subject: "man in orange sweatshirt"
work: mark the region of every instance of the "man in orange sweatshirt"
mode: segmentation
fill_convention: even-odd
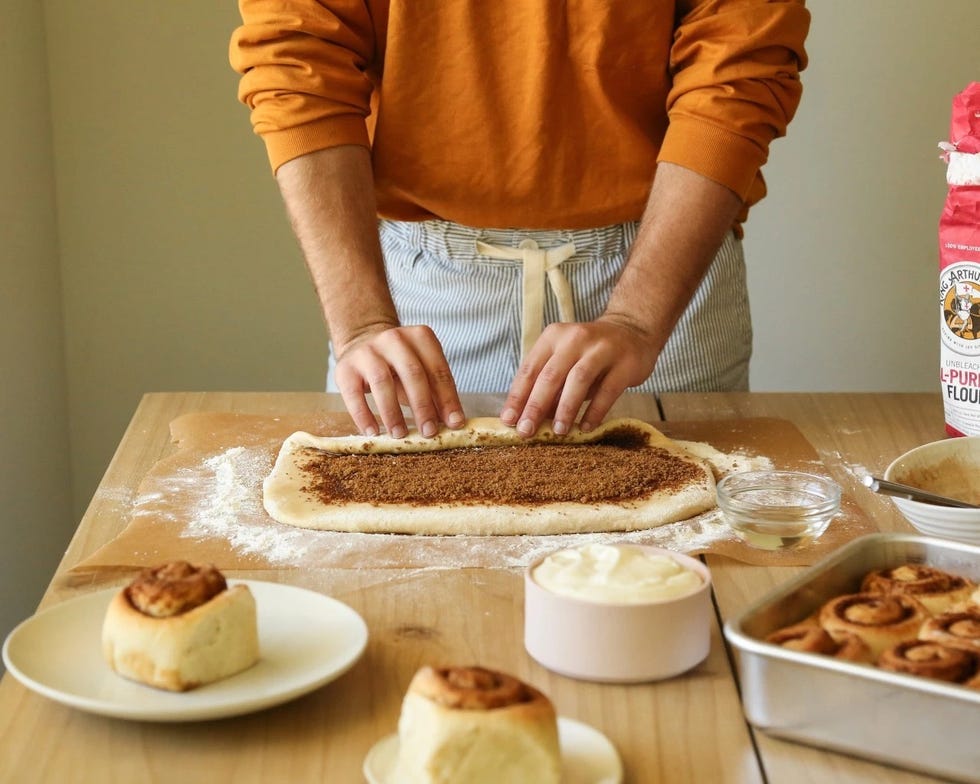
[[[256,133],[261,135],[322,305],[331,340],[331,377],[361,433],[407,433],[400,401],[407,404],[421,433],[432,436],[441,423],[458,428],[465,418],[457,392],[507,392],[500,419],[529,436],[549,417],[560,434],[577,422],[586,431],[599,423],[624,390],[747,389],[751,326],[740,237],[748,209],[766,193],[760,172],[772,140],[784,134],[800,100],[809,17],[802,0],[291,0],[239,0],[243,23],[233,34],[230,53]]]

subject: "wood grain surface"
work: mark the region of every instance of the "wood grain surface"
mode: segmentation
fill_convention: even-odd
[[[362,758],[375,741],[395,730],[402,695],[415,669],[423,663],[479,664],[503,669],[538,686],[552,698],[560,714],[600,728],[620,750],[628,784],[671,782],[928,782],[930,777],[770,738],[749,728],[743,716],[733,666],[721,634],[721,624],[802,567],[750,565],[709,553],[718,616],[708,660],[684,676],[652,684],[606,685],[572,680],[546,671],[530,658],[523,649],[522,575],[520,569],[419,567],[232,570],[229,576],[283,582],[326,593],[350,605],[366,619],[371,635],[365,656],[343,677],[298,700],[251,715],[202,723],[164,724],[113,720],[67,708],[29,691],[8,674],[0,684],[0,782],[342,782],[362,782]],[[669,422],[770,417],[790,421],[814,448],[821,463],[879,531],[911,531],[890,500],[870,493],[856,478],[858,470],[880,471],[903,450],[945,436],[939,395],[879,394],[740,394],[674,394],[661,397],[627,396],[618,405],[615,414]],[[125,571],[73,572],[73,568],[121,533],[128,521],[123,511],[149,470],[177,449],[170,439],[169,423],[181,414],[197,411],[306,416],[343,409],[339,398],[318,393],[155,393],[143,398],[42,602],[42,607],[126,580]],[[470,397],[466,402],[469,415],[496,414],[499,397]]]

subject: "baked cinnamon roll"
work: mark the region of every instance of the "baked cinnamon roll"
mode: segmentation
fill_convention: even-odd
[[[877,659],[883,651],[902,641],[916,639],[920,627],[929,616],[928,611],[912,596],[900,593],[886,594],[859,593],[838,596],[825,603],[819,611],[819,623],[833,639],[840,641],[850,634],[859,637],[869,647],[873,661]]]
[[[980,665],[978,665],[977,672],[976,674],[962,683],[966,687],[978,690],[980,690]]]
[[[953,611],[967,611],[976,609],[980,611],[980,587],[977,587],[966,599],[955,604],[949,609]]]
[[[182,560],[143,571],[136,579],[117,593],[110,603],[103,622],[102,643],[104,657],[112,669],[123,677],[169,691],[184,691],[225,678],[249,667],[258,660],[258,638],[255,601],[247,585],[239,584],[229,588],[223,575],[214,566],[194,566]]]
[[[882,669],[955,683],[963,683],[975,676],[977,669],[977,657],[969,652],[945,646],[934,642],[921,640],[907,640],[885,650],[879,658],[877,664]]]
[[[811,619],[776,630],[767,636],[766,641],[791,650],[823,654],[849,661],[864,663],[873,663],[870,647],[861,639],[853,634],[840,634],[836,641],[817,621]]]
[[[132,605],[142,613],[154,617],[168,617],[181,614],[205,603],[227,588],[227,583],[223,575],[212,565],[195,566],[185,561],[176,561],[145,570],[124,590]]]
[[[948,612],[926,620],[920,630],[918,635],[920,639],[939,643],[948,647],[956,648],[980,655],[980,606],[958,612]]]
[[[942,613],[955,604],[965,601],[977,587],[975,583],[963,577],[935,568],[920,564],[905,564],[893,568],[871,571],[864,577],[861,587],[862,592],[886,593],[897,592],[905,593],[913,596],[933,614]]]
[[[561,773],[556,714],[551,701],[540,691],[507,674],[479,667],[421,668],[413,677],[404,699],[398,725],[399,751],[394,779],[401,784],[450,784],[457,781],[472,784],[558,784]]]

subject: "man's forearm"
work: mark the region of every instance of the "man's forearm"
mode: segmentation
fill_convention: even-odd
[[[663,163],[658,166],[650,197],[626,266],[612,294],[603,317],[624,324],[643,335],[645,341],[659,353],[694,293],[732,225],[741,206],[740,198],[729,189],[695,172],[673,164]]]
[[[290,161],[280,167],[276,176],[293,228],[305,257],[337,354],[360,335],[378,328],[398,325],[397,316],[386,281],[377,228],[377,215],[369,150],[359,146],[342,146],[312,153]]]
[[[410,406],[417,428],[426,438],[437,434],[440,422],[459,428],[465,419],[448,362],[433,331],[427,326],[400,326],[387,282],[379,237],[370,154],[361,146],[343,146],[312,153],[280,166],[277,177],[295,232],[303,250],[326,318],[337,362],[334,381],[359,432],[373,436],[379,432],[379,420],[389,434],[399,439],[409,433],[402,404]],[[367,401],[371,396],[378,416]]]

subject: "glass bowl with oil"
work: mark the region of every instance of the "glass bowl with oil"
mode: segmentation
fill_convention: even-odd
[[[717,501],[726,521],[741,539],[750,546],[768,550],[783,550],[803,547],[819,538],[827,529],[832,519],[840,511],[841,487],[829,477],[802,472],[777,470],[739,472],[726,476],[717,483]]]

